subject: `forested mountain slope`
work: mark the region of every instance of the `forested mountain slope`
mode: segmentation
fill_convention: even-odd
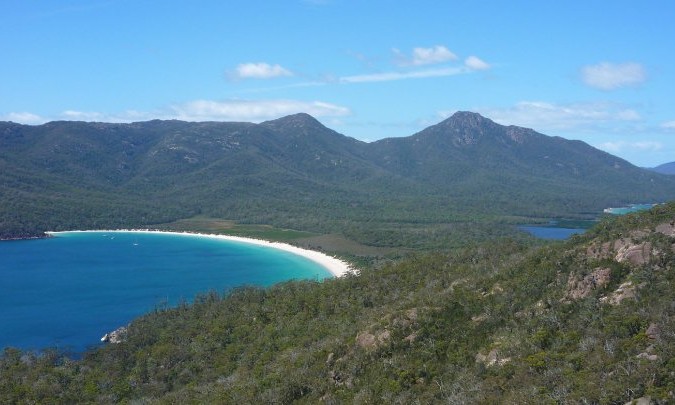
[[[475,113],[459,111],[451,117],[410,137],[386,139],[369,144],[369,156],[382,166],[402,175],[430,185],[451,197],[468,203],[479,200],[481,195],[493,200],[493,209],[502,209],[504,213],[532,215],[532,211],[553,209],[563,212],[591,210],[600,205],[621,201],[670,200],[672,191],[671,179],[654,176],[622,159],[596,149],[582,142],[547,136],[526,128],[500,125]]]
[[[675,162],[668,162],[670,163],[665,163],[658,166],[654,168],[650,169],[651,170],[659,173],[671,175],[675,174]]]
[[[365,143],[332,131],[307,114],[298,114],[263,123],[154,121],[125,124],[70,122],[51,122],[37,127],[0,122],[0,237],[39,236],[43,231],[79,228],[140,227],[200,215],[321,232],[345,232],[368,243],[375,243],[399,224],[441,224],[483,221],[493,223],[502,216],[542,217],[596,213],[611,205],[632,202],[660,202],[675,198],[675,178],[641,169],[580,142],[550,137],[519,127],[504,127],[474,113],[461,112],[440,123],[409,137]]]
[[[419,255],[378,268],[363,268],[360,275],[319,282],[287,282],[268,289],[240,288],[223,298],[215,294],[203,295],[192,305],[156,311],[131,323],[122,342],[89,352],[80,360],[70,360],[54,350],[38,355],[7,348],[0,358],[0,403],[136,402],[141,403],[451,403],[625,403],[639,398],[665,404],[675,400],[675,203],[657,206],[650,211],[602,221],[592,230],[567,242],[532,248],[506,239],[445,253]]]

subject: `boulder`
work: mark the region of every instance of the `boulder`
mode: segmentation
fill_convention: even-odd
[[[659,339],[661,334],[661,330],[658,324],[654,323],[651,323],[648,327],[646,331],[646,336],[650,339],[654,340],[658,340]]]

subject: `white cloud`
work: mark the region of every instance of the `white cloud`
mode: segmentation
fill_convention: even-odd
[[[11,113],[4,116],[0,116],[0,120],[6,120],[26,124],[41,124],[48,121],[57,120],[122,123],[160,119],[166,120],[175,119],[187,121],[235,121],[258,122],[297,113],[304,112],[316,117],[340,117],[349,115],[351,112],[349,108],[330,103],[319,101],[279,100],[227,100],[223,101],[201,100],[195,100],[148,112],[129,110],[121,113],[111,114],[96,112],[87,112],[71,110],[64,111],[55,117],[45,118],[29,113]]]
[[[103,114],[98,112],[86,112],[70,110],[66,110],[61,114],[61,118],[66,120],[89,121],[100,121],[107,120],[109,121],[111,117],[107,117]]]
[[[623,87],[638,85],[646,81],[647,77],[646,71],[641,64],[632,62],[619,64],[605,62],[594,65],[590,65],[583,67],[581,73],[583,82],[592,87],[603,90],[612,90]]]
[[[409,65],[418,66],[441,63],[449,61],[453,61],[458,59],[456,55],[444,46],[437,45],[431,48],[426,48],[418,47],[414,48],[410,57],[406,56],[399,49],[392,49],[401,65]]]
[[[443,46],[436,46],[432,48],[413,48],[413,57],[412,61],[413,65],[423,65],[440,63],[448,61],[456,60],[457,56],[445,47]]]
[[[238,65],[233,75],[236,78],[245,79],[250,78],[265,79],[288,76],[293,76],[292,72],[278,64],[271,65],[267,63],[259,62],[261,63],[246,63]]]
[[[468,69],[461,67],[449,67],[447,68],[431,69],[403,72],[388,72],[360,75],[346,76],[339,78],[339,82],[344,83],[353,83],[376,82],[393,81],[397,80],[414,79],[449,76],[467,73]]]
[[[668,130],[675,130],[675,120],[673,121],[669,121],[662,124],[661,123],[661,128]]]
[[[110,114],[99,112],[86,111],[66,110],[57,116],[55,119],[62,120],[82,121],[91,122],[124,123],[128,122],[141,121],[155,119],[170,119],[173,117],[167,117],[166,112],[159,111],[145,112],[133,110],[129,110],[119,113]]]
[[[490,69],[490,65],[479,58],[475,56],[471,56],[467,57],[465,61],[465,65],[469,68],[473,70],[485,70]]]
[[[318,101],[307,102],[294,100],[231,100],[223,101],[197,100],[190,102],[172,106],[169,115],[173,118],[188,121],[249,121],[256,122],[301,112],[307,113],[316,117],[331,116],[344,116],[350,114],[350,110],[345,107],[329,103]]]
[[[645,152],[657,152],[663,148],[663,144],[659,142],[655,141],[627,142],[629,141],[617,141],[613,142],[605,142],[597,145],[599,148],[614,154],[623,152],[623,151],[636,149]]]
[[[523,101],[510,108],[502,109],[479,109],[479,112],[501,124],[523,126],[533,128],[540,131],[545,130],[553,130],[588,129],[614,122],[633,122],[640,121],[641,117],[638,112],[620,104],[604,102],[595,103],[559,104],[537,101]]]
[[[32,113],[26,112],[11,112],[3,116],[0,116],[0,121],[10,121],[22,124],[32,125],[37,124],[41,124],[47,121],[47,120],[40,116]]]

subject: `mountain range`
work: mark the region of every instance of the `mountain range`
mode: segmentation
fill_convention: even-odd
[[[607,206],[636,202],[660,202],[675,198],[675,178],[643,169],[583,143],[545,135],[518,126],[503,126],[472,112],[458,112],[449,118],[408,137],[390,138],[368,143],[337,133],[307,114],[297,114],[262,123],[153,121],[124,124],[87,122],[51,122],[36,127],[0,121],[0,237],[29,237],[48,230],[152,225],[198,215],[326,232],[340,231],[367,223],[373,228],[392,223],[443,223],[510,216],[543,217],[597,213]]]

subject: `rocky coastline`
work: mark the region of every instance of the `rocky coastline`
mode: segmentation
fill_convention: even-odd
[[[126,338],[128,327],[123,325],[122,327],[115,329],[115,330],[105,334],[101,339],[101,342],[105,343],[118,344],[124,342]]]

